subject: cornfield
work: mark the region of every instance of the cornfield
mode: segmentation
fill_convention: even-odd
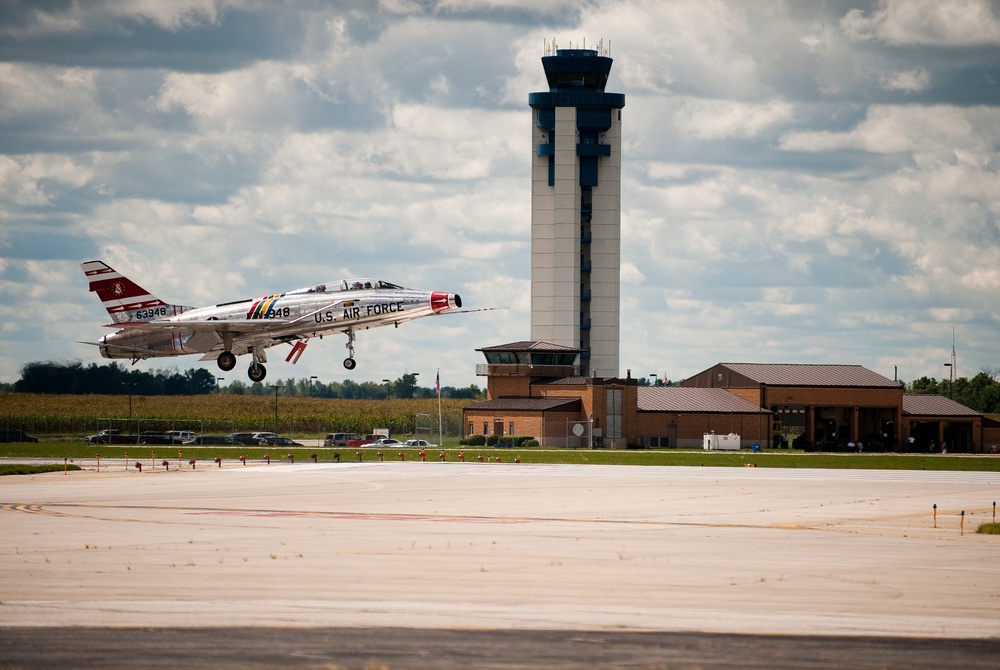
[[[293,435],[316,435],[328,432],[354,432],[363,434],[387,427],[394,434],[438,434],[438,399],[357,400],[221,394],[190,396],[61,395],[1,393],[0,398],[0,429],[18,429],[37,437],[78,437],[107,428],[117,428],[123,433],[134,434],[142,431],[191,430],[203,434],[266,430]],[[462,408],[473,401],[444,398],[441,402],[441,426],[443,434],[454,436],[462,433]]]

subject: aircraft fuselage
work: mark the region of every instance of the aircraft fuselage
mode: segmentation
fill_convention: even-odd
[[[284,293],[196,308],[167,304],[99,260],[83,264],[85,272],[91,279],[90,290],[98,293],[118,330],[95,343],[105,358],[126,358],[134,360],[190,354],[204,354],[202,360],[216,359],[221,370],[230,370],[235,364],[235,356],[249,353],[254,357],[249,373],[253,381],[263,380],[267,348],[284,342],[293,346],[286,360],[297,362],[309,339],[333,333],[346,333],[350,355],[344,362],[345,368],[354,369],[353,344],[355,330],[392,325],[461,308],[461,297],[454,293],[410,289],[379,280],[365,279],[342,280],[331,287],[323,284]]]

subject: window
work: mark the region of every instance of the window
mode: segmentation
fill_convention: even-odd
[[[619,439],[623,437],[623,409],[622,404],[623,398],[622,389],[618,388],[609,388],[606,393],[607,437],[613,439]]]

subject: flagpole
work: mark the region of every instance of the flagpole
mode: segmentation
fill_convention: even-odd
[[[438,368],[436,379],[436,387],[438,399],[439,411],[439,445],[443,448],[443,437],[442,418],[441,397],[440,371]]]

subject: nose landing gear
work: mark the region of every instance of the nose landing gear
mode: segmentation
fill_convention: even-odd
[[[355,339],[355,335],[353,329],[349,329],[345,331],[348,338],[346,345],[349,352],[349,357],[344,360],[343,363],[344,367],[349,370],[353,370],[356,366],[356,362],[354,359],[354,348],[353,344]]]

